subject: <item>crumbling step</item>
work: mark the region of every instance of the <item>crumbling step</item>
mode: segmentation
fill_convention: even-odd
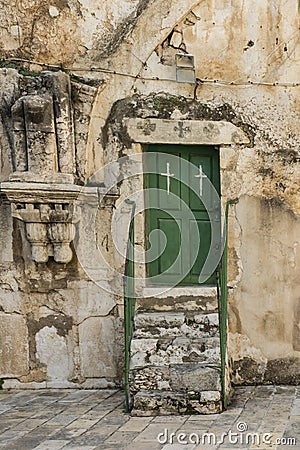
[[[212,337],[218,335],[219,323],[218,313],[214,313],[206,314],[187,311],[186,313],[182,312],[154,313],[140,313],[138,310],[135,319],[135,338],[170,337],[168,336],[177,337],[197,338]]]
[[[139,300],[134,323],[134,332],[131,345],[130,382],[132,398],[132,414],[140,416],[147,415],[170,414],[211,414],[221,412],[222,408],[221,389],[221,368],[218,309],[217,294],[215,289],[204,289],[206,295],[202,295],[198,288],[197,295],[179,290],[183,294],[175,296],[156,297]]]
[[[199,396],[192,393],[178,393],[167,391],[151,392],[141,391],[136,394],[134,401],[134,408],[132,412],[134,416],[172,415],[185,414],[213,414],[221,412],[220,391],[203,391]]]

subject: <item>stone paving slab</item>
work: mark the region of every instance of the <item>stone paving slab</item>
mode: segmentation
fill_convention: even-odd
[[[227,411],[222,414],[191,416],[131,417],[124,412],[124,393],[119,390],[78,390],[63,389],[16,391],[18,390],[0,391],[0,450],[177,450],[279,449],[300,449],[300,388],[289,386],[252,386],[236,388],[232,402]],[[267,445],[262,439],[265,433],[270,434]],[[246,433],[253,439],[246,442]]]

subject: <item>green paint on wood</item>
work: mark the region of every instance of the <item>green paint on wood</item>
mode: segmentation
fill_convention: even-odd
[[[145,189],[152,189],[146,198],[148,210],[146,225],[146,241],[151,249],[150,258],[148,258],[147,271],[150,283],[166,285],[172,284],[191,285],[199,284],[199,275],[204,265],[210,248],[211,238],[211,226],[208,213],[199,196],[192,190],[191,186],[197,191],[200,185],[205,189],[210,189],[209,179],[219,194],[220,192],[219,169],[219,152],[215,147],[203,146],[163,145],[149,145],[147,151],[153,153],[146,159],[147,171],[145,185]],[[216,285],[216,274],[212,275],[204,284],[211,285]],[[200,165],[205,177],[201,181],[199,170]],[[217,217],[216,221],[221,225],[219,211],[216,211]],[[198,244],[198,233],[200,237],[200,248]],[[161,255],[152,260],[153,255]],[[179,157],[175,159],[169,156],[174,155]],[[162,239],[164,232],[166,239]]]
[[[130,351],[134,317],[135,311],[135,277],[134,254],[134,222],[135,208],[136,206],[134,201],[125,200],[126,203],[132,206],[131,220],[130,223],[126,258],[124,276],[124,326],[125,350],[124,348],[125,356],[125,407],[127,414],[130,410],[130,393],[129,384],[130,362]]]

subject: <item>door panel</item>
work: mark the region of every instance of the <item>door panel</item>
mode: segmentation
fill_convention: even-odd
[[[163,218],[158,220],[158,226],[159,230],[165,234],[167,242],[164,250],[160,258],[158,259],[159,263],[159,273],[168,272],[169,274],[178,275],[182,272],[182,260],[180,252],[179,252],[181,244],[181,238],[182,222],[180,219],[176,221],[173,219],[167,219]],[[164,240],[160,238],[161,249],[164,244]]]
[[[149,282],[163,284],[182,284],[186,285],[199,284],[199,275],[203,267],[210,249],[211,238],[211,218],[217,225],[219,235],[221,225],[219,204],[214,200],[212,185],[218,193],[220,192],[219,171],[219,152],[215,147],[201,146],[166,145],[149,145],[146,151],[151,153],[148,159],[146,154],[145,181],[145,188],[149,190],[145,197],[147,210],[146,219],[146,233],[149,243],[149,234],[155,230],[159,231],[152,243],[158,257],[152,261],[147,261],[147,273],[150,278],[156,277]],[[204,284],[216,284],[216,274],[213,274]],[[172,159],[171,155],[177,156],[176,160]],[[181,282],[176,282],[181,276]],[[146,174],[150,171],[156,173]],[[164,232],[165,238],[160,234]]]
[[[196,260],[192,266],[192,254],[191,256],[190,264],[192,268],[190,272],[190,276],[194,283],[197,283],[197,279],[206,260],[209,250],[210,246],[211,234],[211,227],[209,221],[201,220],[195,220],[198,227],[200,238],[200,246],[198,254]],[[192,235],[190,240],[193,241]]]

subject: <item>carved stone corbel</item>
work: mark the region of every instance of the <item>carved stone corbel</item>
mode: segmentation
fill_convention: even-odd
[[[73,255],[70,246],[70,244],[73,240],[75,236],[75,228],[73,223],[68,223],[58,222],[56,223],[50,223],[48,227],[48,235],[50,240],[53,247],[53,256],[55,261],[63,263],[69,262],[72,258]]]
[[[1,184],[1,189],[7,196],[11,203],[12,211],[12,216],[24,222],[26,237],[31,246],[32,259],[37,262],[42,263],[46,263],[51,255],[54,259],[57,263],[67,263],[71,261],[73,255],[70,245],[74,238],[75,234],[75,225],[79,218],[79,214],[75,209],[75,203],[81,188],[74,185],[54,185],[50,186],[43,183],[25,183],[7,182]]]
[[[37,262],[47,262],[51,251],[50,245],[48,241],[47,230],[47,225],[43,223],[31,222],[25,222],[26,237],[31,245],[32,259]]]

